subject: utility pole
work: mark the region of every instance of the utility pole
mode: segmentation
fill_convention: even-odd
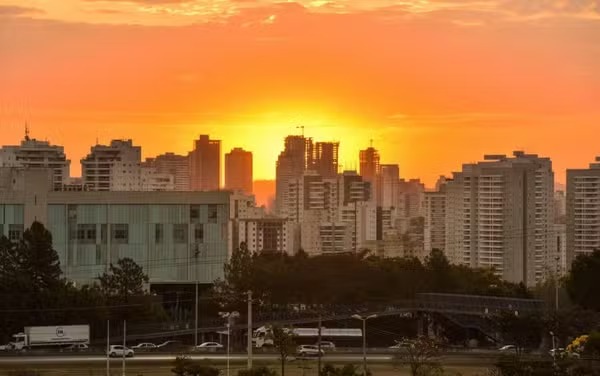
[[[106,347],[106,376],[110,376],[110,327],[110,320],[107,320],[107,337],[106,342],[107,340]]]
[[[321,313],[319,313],[318,322],[318,371],[317,376],[321,376],[321,365],[322,359],[321,352],[322,346],[321,342],[322,338],[322,318]]]
[[[248,305],[247,314],[247,369],[250,370],[252,369],[253,344],[252,341],[252,331],[253,327],[252,322],[252,291],[249,290],[247,293],[247,301]]]
[[[126,320],[123,320],[123,342],[122,361],[122,376],[126,376]]]
[[[555,311],[557,311],[558,313],[559,307],[559,287],[560,267],[560,256],[556,256],[556,267],[555,288]]]
[[[196,278],[195,289],[195,323],[194,342],[196,348],[198,345],[198,292],[198,281]]]

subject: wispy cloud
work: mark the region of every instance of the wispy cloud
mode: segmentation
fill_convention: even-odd
[[[23,16],[39,14],[43,14],[45,12],[41,9],[30,7],[26,7],[10,5],[0,5],[0,16]]]

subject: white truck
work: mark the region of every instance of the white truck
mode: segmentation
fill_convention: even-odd
[[[321,340],[351,339],[362,338],[362,330],[357,328],[329,328],[321,327]],[[254,329],[252,341],[255,348],[260,348],[269,346],[273,346],[272,331],[271,326],[262,326],[255,330]],[[292,330],[294,336],[297,342],[307,342],[314,343],[318,340],[319,334],[319,328],[292,328],[287,330]]]
[[[88,345],[90,341],[90,330],[89,325],[69,325],[65,326],[39,326],[25,327],[23,333],[13,334],[14,341],[11,341],[5,348],[8,350],[20,350],[33,348],[50,347],[56,347],[83,344]]]

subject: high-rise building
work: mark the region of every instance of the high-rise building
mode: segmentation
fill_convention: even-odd
[[[276,212],[282,217],[286,218],[291,214],[286,211],[289,206],[290,194],[289,190],[290,184],[290,180],[299,179],[303,176],[308,167],[312,166],[313,144],[311,138],[306,138],[303,136],[286,136],[284,149],[279,155],[276,166]]]
[[[549,273],[555,257],[556,247],[554,243],[553,202],[554,175],[551,160],[516,150],[512,158],[504,155],[488,155],[483,162],[464,165],[461,173],[454,173],[453,179],[447,183],[446,225],[452,227],[450,232],[447,226],[445,249],[451,260],[475,267],[493,268],[498,275],[511,282],[523,282],[530,286],[541,280]]]
[[[220,161],[221,155],[220,150],[221,144],[221,140],[211,140],[208,135],[201,135],[194,143],[194,149],[189,154],[190,180],[190,189],[194,191],[206,191],[219,190],[220,184]]]
[[[439,185],[438,191],[428,192],[424,192],[424,250],[427,255],[434,249],[443,250],[446,246],[446,192],[445,185]]]
[[[250,195],[253,190],[253,162],[252,153],[239,148],[235,148],[225,155],[225,189],[232,190],[238,190]]]
[[[52,182],[54,190],[62,190],[64,185],[67,184],[70,176],[70,160],[67,159],[62,146],[52,145],[48,142],[31,139],[26,131],[25,138],[21,141],[20,145],[5,145],[0,148],[0,167],[19,167],[42,168],[48,168],[52,170]]]
[[[396,164],[382,164],[380,167],[380,177],[379,181],[381,196],[379,204],[385,208],[396,208],[399,206],[400,194],[400,189],[399,166]]]
[[[174,191],[186,191],[190,190],[190,177],[189,160],[187,156],[179,155],[172,153],[166,153],[153,158],[146,159],[146,165],[156,168],[156,173],[172,175],[174,180]]]
[[[359,152],[359,172],[363,179],[371,184],[372,192],[371,200],[375,202],[380,202],[379,198],[381,194],[379,190],[378,178],[380,173],[380,156],[378,151],[374,147],[370,147]]]
[[[313,168],[318,174],[325,178],[335,178],[338,172],[339,160],[338,156],[339,152],[339,142],[317,142],[314,147]]]
[[[134,146],[132,140],[128,140],[112,140],[110,145],[96,145],[91,148],[91,153],[81,160],[83,184],[86,190],[97,191],[141,191],[141,146]]]
[[[595,163],[591,163],[588,169],[567,169],[567,189],[566,206],[567,218],[566,222],[567,226],[567,264],[569,267],[574,259],[579,255],[591,254],[595,249],[600,249],[600,156],[598,156]]]

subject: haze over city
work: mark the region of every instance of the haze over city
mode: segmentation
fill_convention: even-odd
[[[286,134],[300,133],[296,126],[304,125],[307,136],[326,141],[341,141],[340,162],[343,168],[357,168],[357,151],[368,146],[371,139],[387,163],[399,163],[402,177],[419,177],[430,187],[438,176],[459,169],[462,162],[476,161],[485,153],[523,149],[553,158],[557,180],[564,183],[566,167],[584,167],[599,151],[595,135],[599,128],[600,74],[596,64],[600,59],[598,9],[595,1],[545,1],[529,3],[510,1],[304,1],[261,1],[71,0],[47,2],[36,0],[0,0],[0,122],[3,144],[17,144],[27,122],[35,136],[65,146],[67,154],[75,162],[84,157],[97,139],[105,144],[114,138],[130,138],[143,147],[144,156],[154,156],[167,151],[186,153],[199,133],[223,140],[223,151],[238,145],[254,153],[254,179],[275,179],[274,164]],[[78,163],[73,163],[73,176],[80,174]]]

